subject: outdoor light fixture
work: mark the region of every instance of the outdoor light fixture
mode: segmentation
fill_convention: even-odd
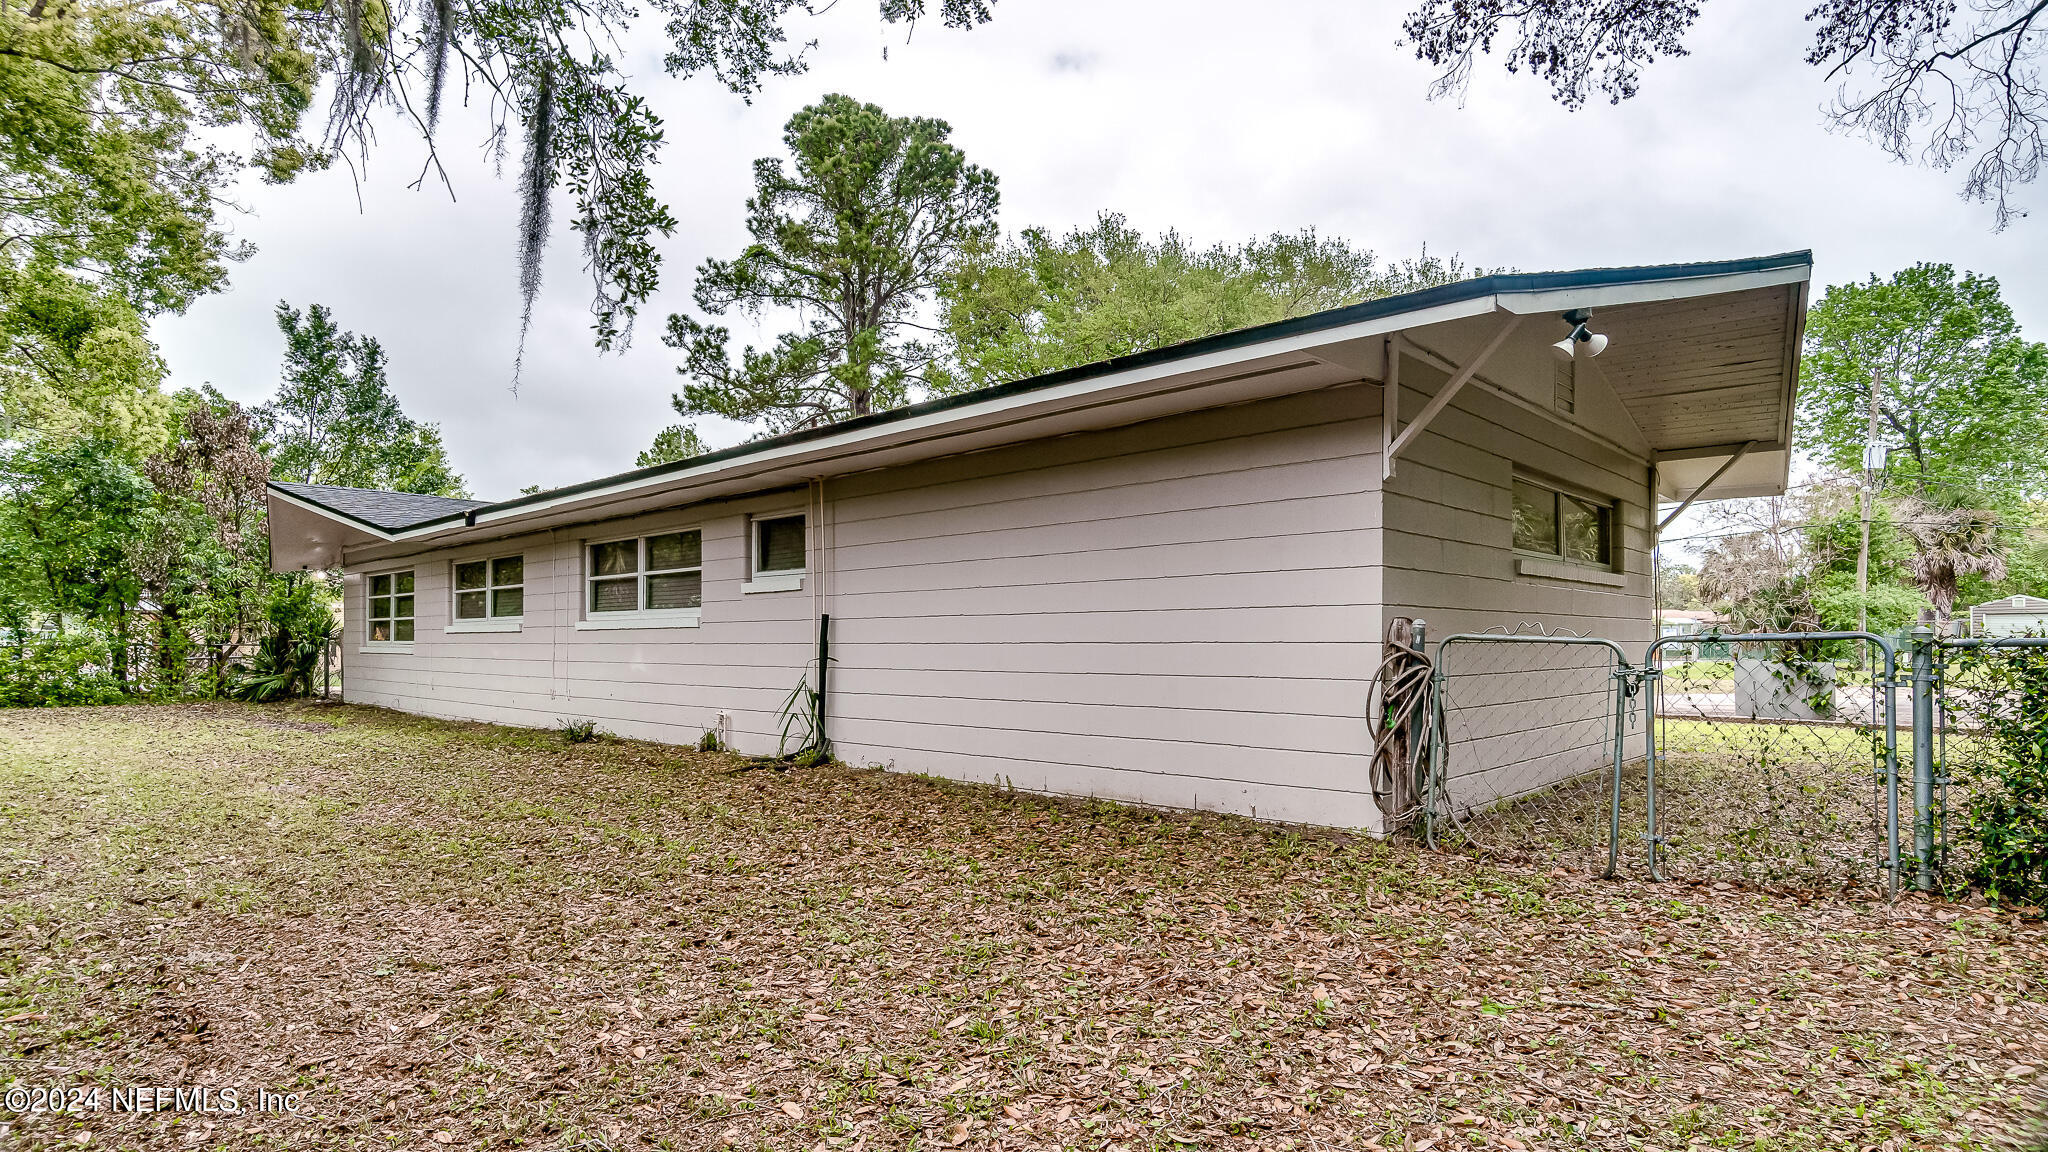
[[[1598,356],[1608,347],[1609,339],[1606,335],[1591,332],[1587,326],[1593,314],[1588,310],[1576,309],[1563,314],[1562,319],[1573,327],[1569,335],[1551,346],[1561,359],[1574,359],[1581,351],[1589,358]]]

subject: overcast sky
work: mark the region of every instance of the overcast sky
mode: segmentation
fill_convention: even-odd
[[[667,313],[688,307],[695,266],[740,251],[752,160],[780,152],[780,128],[795,109],[837,90],[902,114],[946,118],[966,155],[1001,178],[1003,228],[1084,226],[1101,210],[1121,211],[1147,232],[1172,227],[1204,243],[1312,225],[1394,257],[1429,251],[1526,271],[1741,257],[1812,248],[1818,287],[1935,259],[1998,276],[2029,333],[2048,337],[2048,212],[1994,235],[1988,209],[1957,198],[1960,175],[1899,166],[1863,140],[1828,134],[1819,111],[1829,91],[1801,58],[1808,36],[1802,5],[1775,0],[1716,0],[1691,39],[1692,56],[1654,66],[1636,100],[1568,114],[1529,78],[1482,67],[1463,106],[1425,99],[1432,72],[1395,44],[1405,3],[1388,0],[1142,4],[1073,0],[999,0],[995,22],[968,33],[921,26],[911,42],[878,20],[873,0],[841,0],[827,16],[795,25],[797,38],[817,37],[808,75],[773,80],[751,106],[706,79],[671,81],[659,70],[660,37],[636,46],[636,83],[666,121],[668,143],[654,180],[681,225],[663,245],[662,285],[629,352],[600,356],[590,342],[587,283],[572,232],[554,236],[519,395],[509,391],[519,312],[514,256],[516,147],[502,177],[479,147],[481,119],[451,114],[440,135],[457,199],[433,182],[411,190],[421,152],[393,127],[359,190],[344,167],[277,189],[250,181],[234,231],[259,248],[226,291],[154,326],[177,386],[211,382],[233,399],[260,403],[273,392],[283,344],[271,314],[277,301],[329,304],[341,325],[384,342],[393,385],[410,415],[437,423],[474,495],[503,499],[529,483],[552,487],[622,471],[672,417],[675,354],[657,339]],[[733,424],[702,429],[716,448],[738,442],[747,432]]]

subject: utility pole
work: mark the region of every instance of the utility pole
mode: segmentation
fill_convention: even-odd
[[[1870,541],[1876,471],[1882,467],[1883,455],[1877,444],[1881,374],[1878,369],[1873,369],[1870,383],[1866,439],[1863,457],[1864,473],[1861,495],[1861,541],[1857,565],[1857,581],[1859,614],[1858,631],[1868,631],[1867,597]]]

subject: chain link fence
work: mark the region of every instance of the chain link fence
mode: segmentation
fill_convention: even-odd
[[[1725,880],[1788,888],[1888,892],[1916,872],[1915,831],[1932,818],[1932,802],[1901,786],[1899,750],[1909,735],[1911,677],[1888,639],[1861,633],[1761,634],[1658,640],[1633,662],[1620,644],[1594,636],[1486,634],[1450,636],[1437,646],[1434,671],[1436,730],[1420,832],[1430,842],[1656,879]]]
[[[1567,634],[1454,634],[1438,645],[1434,691],[1441,727],[1426,793],[1425,837],[1435,843],[1516,854],[1562,853],[1601,863],[1612,861],[1617,837],[1611,799],[1629,717],[1626,706],[1629,663],[1621,646],[1603,639]]]
[[[119,670],[122,682],[137,696],[175,697],[186,695],[212,696],[223,693],[239,670],[247,667],[258,651],[257,642],[235,642],[169,656],[154,642],[134,641],[123,648],[126,662]],[[342,647],[338,639],[328,640],[306,687],[307,695],[317,699],[339,699],[341,694]],[[116,672],[110,665],[103,670]]]
[[[1654,687],[1655,824],[1645,817],[1657,876],[1684,879],[1721,879],[1784,887],[1884,891],[1892,889],[1898,828],[1911,825],[1914,812],[1897,808],[1897,751],[1903,696],[1890,643],[1882,638],[1848,633],[1727,636],[1711,641],[1659,641],[1645,654]]]
[[[1376,721],[1375,796],[1406,796],[1389,829],[1411,831],[1432,846],[1517,857],[1657,880],[1736,881],[1778,889],[1893,894],[1905,889],[1981,892],[2003,902],[2048,906],[2048,637],[1938,640],[1924,627],[1900,641],[1857,631],[1671,637],[1649,644],[1638,661],[1614,640],[1565,634],[1458,634],[1425,646],[1423,621],[1402,621],[1410,640],[1390,632]]]

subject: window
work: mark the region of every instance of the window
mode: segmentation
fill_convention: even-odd
[[[581,626],[601,627],[649,624],[695,624],[701,609],[702,593],[701,530],[689,530],[589,545],[586,578],[585,620]]]
[[[447,632],[518,631],[523,614],[523,556],[512,556],[456,562],[453,566],[453,605]]]
[[[454,571],[455,602],[454,619],[464,621],[498,618],[518,618],[523,616],[523,556],[512,556],[456,563]]]
[[[1613,560],[1612,541],[1613,505],[1565,493],[1516,476],[1512,484],[1513,546],[1518,551],[1537,553],[1579,564],[1611,569]]]
[[[751,579],[743,585],[743,592],[769,592],[801,589],[807,563],[806,519],[802,513],[755,517],[751,524]]]
[[[756,574],[786,571],[803,571],[806,565],[805,517],[798,515],[755,520],[756,539],[755,570]]]
[[[367,601],[365,642],[371,644],[410,644],[414,639],[416,607],[414,572],[408,571],[380,574],[370,577]]]

